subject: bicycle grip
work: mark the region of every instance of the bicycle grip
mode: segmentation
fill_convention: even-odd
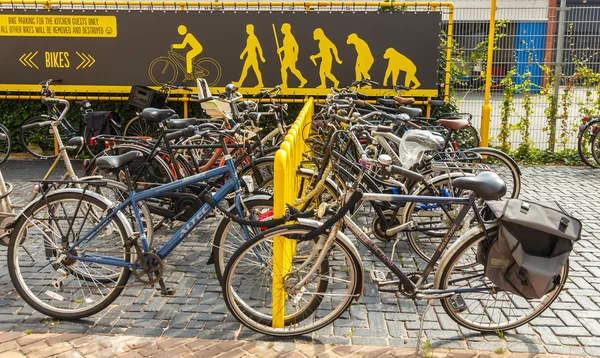
[[[58,104],[60,103],[60,99],[56,98],[42,98],[41,101],[44,104]]]
[[[318,237],[331,227],[338,221],[343,218],[346,213],[350,211],[362,198],[363,195],[362,192],[355,191],[351,196],[347,203],[343,205],[337,213],[322,224],[321,226],[310,232],[301,240],[304,241],[308,241]]]
[[[208,97],[204,98],[198,100],[198,103],[202,103],[210,101],[214,99],[214,97],[210,96],[212,97]]]
[[[389,170],[390,172],[407,178],[413,181],[419,182],[423,180],[424,178],[421,174],[413,171],[409,170],[393,165],[391,165]]]
[[[52,123],[52,121],[46,121],[42,122],[39,122],[28,124],[20,127],[24,130],[28,129],[37,128],[41,127],[43,125],[47,125]]]
[[[188,137],[194,135],[196,131],[196,127],[192,126],[187,127],[187,128],[169,133],[165,134],[165,139],[169,141],[183,137]]]

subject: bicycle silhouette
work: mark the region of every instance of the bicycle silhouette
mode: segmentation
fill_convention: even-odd
[[[193,73],[191,74],[186,72],[186,60],[185,56],[178,54],[172,49],[170,49],[167,56],[162,56],[155,59],[150,63],[148,70],[149,77],[154,84],[159,85],[166,83],[175,83],[179,76],[180,71],[185,74],[184,78],[182,82],[193,81],[197,78],[205,78],[210,87],[216,85],[221,78],[221,67],[217,61],[208,57],[204,57],[194,60],[193,67]]]

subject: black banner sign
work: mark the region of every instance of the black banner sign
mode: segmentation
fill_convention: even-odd
[[[437,94],[439,43],[441,16],[439,12],[416,13],[364,12],[228,12],[89,12],[75,11],[25,12],[0,12],[0,91],[26,91],[38,88],[34,84],[48,78],[61,78],[63,89],[79,92],[128,92],[131,85],[157,85],[169,83],[193,86],[195,78],[204,77],[211,86],[223,87],[231,81],[250,92],[256,88],[271,87],[281,84],[285,94],[327,94],[330,86],[343,87],[358,78],[370,78],[388,89],[397,82],[412,88],[411,94],[429,96]],[[382,90],[374,88],[370,94],[380,94]]]

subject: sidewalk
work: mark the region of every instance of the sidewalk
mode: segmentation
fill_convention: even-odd
[[[82,357],[99,358],[117,357],[121,358],[162,357],[166,358],[185,357],[199,357],[203,358],[218,357],[228,358],[249,357],[263,358],[280,357],[292,358],[315,357],[323,358],[352,357],[373,358],[377,357],[394,358],[411,357],[415,356],[415,349],[383,347],[377,346],[305,344],[299,343],[276,343],[249,341],[225,341],[163,337],[159,338],[128,336],[114,336],[71,334],[27,334],[20,332],[0,333],[0,358],[26,357],[37,358],[55,357],[60,358],[78,358]],[[420,354],[425,357],[482,358],[509,357],[521,358],[530,357],[542,358],[579,357],[571,355],[529,354],[504,352],[501,354],[468,350],[459,350],[427,349]]]

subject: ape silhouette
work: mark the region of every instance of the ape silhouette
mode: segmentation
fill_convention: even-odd
[[[415,75],[417,70],[416,65],[407,57],[392,48],[388,48],[385,52],[383,58],[388,60],[388,64],[384,78],[383,85],[387,87],[388,79],[392,75],[392,85],[398,84],[397,83],[400,71],[406,72],[404,86],[414,89],[418,88],[421,84]],[[414,86],[410,85],[414,82]]]
[[[357,53],[357,56],[355,68],[355,80],[367,79],[371,78],[368,72],[371,68],[374,62],[374,58],[368,45],[367,42],[360,38],[354,32],[348,36],[347,40],[347,44],[351,44],[355,46],[355,49]]]

